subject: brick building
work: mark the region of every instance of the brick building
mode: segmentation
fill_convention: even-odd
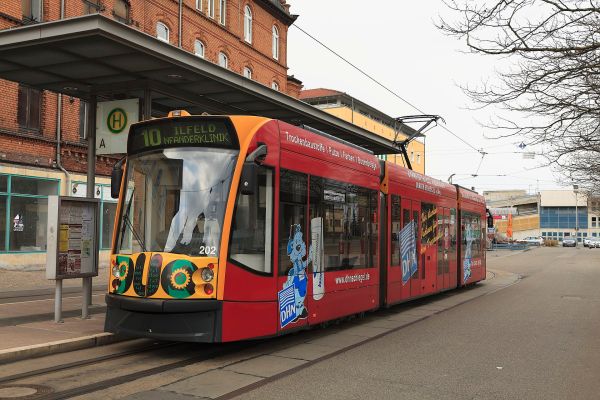
[[[92,13],[100,13],[242,75],[248,78],[297,98],[302,88],[301,82],[287,74],[287,31],[297,16],[290,14],[290,6],[283,0],[3,0],[0,4],[0,30],[61,19],[70,18]],[[86,191],[86,160],[85,125],[86,105],[75,98],[42,91],[0,79],[0,215],[0,267],[10,265],[45,265],[47,196],[53,194],[85,196]],[[99,155],[96,162],[96,195],[102,201],[101,234],[101,249],[109,249],[112,233],[112,227],[116,206],[110,197],[109,174],[116,159]]]

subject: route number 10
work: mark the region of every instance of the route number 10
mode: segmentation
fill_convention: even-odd
[[[156,128],[151,128],[153,129],[147,129],[142,131],[142,134],[144,138],[144,143],[146,147],[153,146],[159,146],[161,143],[161,134],[160,130]]]

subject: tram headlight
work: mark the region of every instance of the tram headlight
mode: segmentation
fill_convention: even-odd
[[[205,268],[203,268],[201,272],[201,277],[204,282],[210,282],[212,281],[214,277],[214,273],[212,269],[207,267]]]

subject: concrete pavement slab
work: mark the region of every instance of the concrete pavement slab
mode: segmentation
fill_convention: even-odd
[[[287,348],[282,350],[270,353],[275,356],[285,357],[304,360],[311,361],[336,352],[339,350],[328,346],[324,346],[311,343],[302,343]]]
[[[364,337],[354,335],[350,335],[342,333],[336,333],[329,335],[325,336],[308,341],[307,343],[330,347],[334,348],[339,349],[354,345],[361,342],[367,339]]]
[[[362,325],[358,325],[350,328],[344,329],[342,333],[349,335],[354,335],[364,337],[372,337],[377,336],[390,330],[389,328],[373,327],[366,326]]]
[[[263,379],[259,377],[237,373],[232,371],[220,370],[214,370],[203,374],[191,377],[187,379],[162,387],[159,390],[165,393],[165,399],[168,393],[175,393],[183,395],[188,395],[213,399],[257,382]]]
[[[306,363],[306,361],[293,358],[289,358],[272,355],[265,355],[259,357],[233,364],[224,368],[224,370],[250,375],[262,377],[270,377],[297,367]]]

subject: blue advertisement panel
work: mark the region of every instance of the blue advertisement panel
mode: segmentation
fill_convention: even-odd
[[[296,310],[295,287],[291,285],[278,292],[279,305],[280,317],[280,324],[282,328],[284,327],[296,319],[297,315]]]
[[[401,265],[402,267],[402,283],[406,284],[410,278],[418,269],[417,262],[415,232],[415,222],[411,220],[400,232]]]

